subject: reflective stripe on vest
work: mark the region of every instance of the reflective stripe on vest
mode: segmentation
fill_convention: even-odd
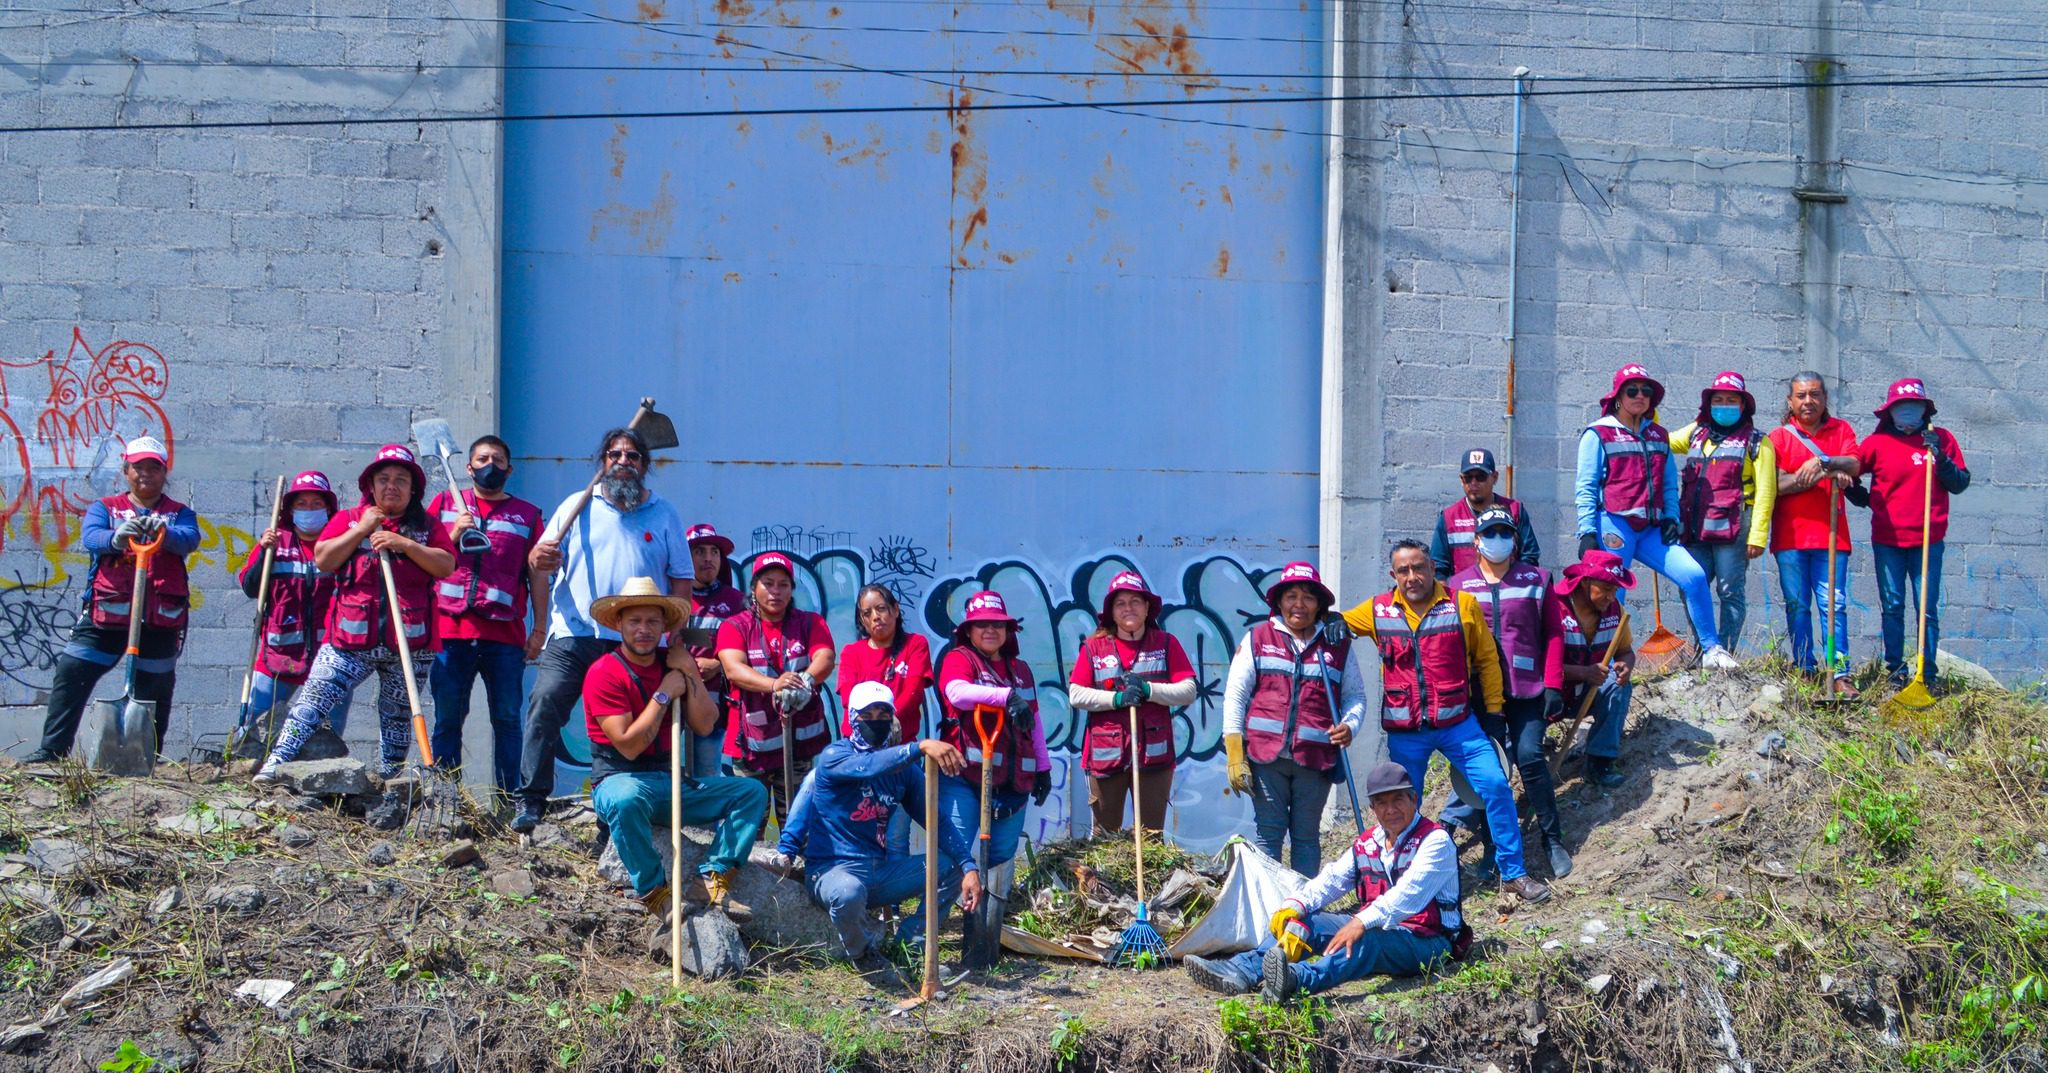
[[[500,604],[509,608],[513,605],[515,598],[513,594],[488,585],[479,585],[477,593],[478,598],[489,602]],[[438,590],[441,595],[457,599],[465,597],[467,590],[466,586],[442,581],[438,586]]]
[[[277,648],[289,645],[297,645],[305,642],[305,634],[303,630],[286,633],[266,633],[265,642],[269,647]]]
[[[1434,729],[1453,725],[1467,716],[1470,667],[1462,635],[1463,624],[1454,593],[1445,589],[1445,597],[1424,610],[1414,628],[1408,626],[1405,613],[1393,592],[1374,599],[1373,608],[1382,665],[1383,697],[1382,726],[1389,731],[1418,730],[1425,722]],[[1420,703],[1429,707],[1421,712],[1415,709]]]
[[[336,625],[339,630],[353,638],[368,638],[370,631],[370,624],[367,619],[351,618],[344,616],[337,616]],[[417,624],[403,624],[403,633],[409,639],[426,636],[427,626],[423,623]]]
[[[1408,871],[1426,838],[1442,828],[1431,820],[1418,817],[1413,827],[1393,850],[1392,862],[1386,860],[1380,841],[1371,830],[1359,835],[1353,845],[1354,858],[1357,863],[1356,892],[1362,904],[1369,904],[1392,889]],[[1453,940],[1463,924],[1461,894],[1454,879],[1451,898],[1433,897],[1428,906],[1399,922],[1403,928],[1420,935],[1440,937]]]
[[[1592,426],[1607,464],[1606,478],[1602,490],[1602,509],[1609,513],[1634,520],[1655,520],[1662,514],[1666,458],[1670,456],[1668,435],[1660,425],[1646,421],[1639,432],[1629,430],[1613,418],[1604,418]]]

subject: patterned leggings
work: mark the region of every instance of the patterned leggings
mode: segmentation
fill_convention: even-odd
[[[314,730],[337,709],[348,704],[352,691],[374,672],[379,680],[377,703],[380,732],[380,777],[391,777],[404,764],[413,741],[410,710],[398,654],[387,645],[360,652],[342,651],[329,644],[320,646],[306,680],[292,699],[286,724],[264,768],[293,760]],[[425,698],[430,660],[421,659],[413,662],[415,685],[420,695]]]

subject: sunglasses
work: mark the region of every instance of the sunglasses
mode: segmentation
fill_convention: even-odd
[[[1648,387],[1631,385],[1623,388],[1622,395],[1631,398],[1648,398],[1654,396],[1654,389]]]
[[[1482,471],[1473,471],[1461,474],[1461,482],[1469,484],[1482,482],[1493,478],[1493,474]]]
[[[607,461],[622,461],[630,463],[638,463],[643,462],[646,456],[638,450],[608,450],[605,455]]]

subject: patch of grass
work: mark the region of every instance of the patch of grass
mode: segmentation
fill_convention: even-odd
[[[1851,741],[1834,746],[1822,766],[1841,782],[1834,797],[1839,816],[1826,827],[1823,837],[1831,844],[1839,840],[1845,825],[1858,829],[1870,843],[1872,854],[1882,859],[1897,859],[1914,845],[1916,832],[1921,825],[1921,792],[1912,782],[1898,779],[1898,765],[1886,759],[1887,743],[1867,743]]]
[[[1278,1073],[1310,1073],[1314,1069],[1323,1024],[1330,1014],[1324,1000],[1309,998],[1298,1004],[1279,1005],[1233,997],[1218,1003],[1221,1030],[1229,1044],[1238,1054],[1261,1068]]]

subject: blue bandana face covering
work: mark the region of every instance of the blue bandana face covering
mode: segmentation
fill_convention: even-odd
[[[1742,409],[1741,405],[1712,405],[1710,409],[1710,416],[1713,423],[1726,429],[1735,426],[1741,419]]]
[[[1926,404],[1921,402],[1901,402],[1893,405],[1890,411],[1894,424],[1901,432],[1910,433],[1918,431],[1924,424],[1926,413]]]

